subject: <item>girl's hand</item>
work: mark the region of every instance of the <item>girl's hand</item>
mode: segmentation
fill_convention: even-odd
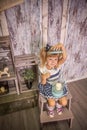
[[[41,77],[41,78],[46,80],[46,79],[50,77],[50,73],[44,73],[46,74],[42,74]]]
[[[45,73],[44,76],[46,79],[50,77],[50,73]]]
[[[44,73],[46,74],[42,74],[41,77],[41,82],[42,84],[46,84],[46,79],[50,77],[50,73]]]

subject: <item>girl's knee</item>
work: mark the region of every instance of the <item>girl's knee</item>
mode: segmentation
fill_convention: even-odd
[[[48,99],[48,105],[52,107],[56,106],[55,105],[55,100],[53,99]]]
[[[67,104],[67,99],[68,98],[64,97],[60,99],[59,98],[59,102],[62,106],[66,106]]]

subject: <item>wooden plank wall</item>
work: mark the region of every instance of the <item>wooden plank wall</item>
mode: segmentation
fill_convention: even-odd
[[[58,0],[24,0],[24,3],[21,4],[11,8],[4,11],[6,18],[8,26],[9,33],[11,38],[14,55],[27,54],[32,52],[30,51],[32,51],[38,54],[39,51],[41,47],[48,43],[52,45],[57,43],[59,42],[63,42],[66,48],[67,52],[67,59],[64,65],[63,70],[63,74],[65,78],[66,76],[66,80],[73,80],[80,79],[86,77],[87,77],[87,57],[86,53],[87,47],[86,40],[87,42],[87,4],[86,0]],[[1,20],[0,21],[0,35],[5,35],[2,33]]]
[[[1,12],[0,15],[0,36],[5,36],[9,35],[7,24],[6,17],[4,12]]]
[[[62,19],[63,4],[63,0],[49,0],[48,7],[48,43],[52,45],[57,43],[60,42],[61,27]]]
[[[36,52],[36,47],[38,51],[39,46],[40,42],[40,11],[39,2],[41,1],[35,0],[25,0],[25,2],[24,3],[17,6],[13,8],[9,9],[6,11],[6,15],[7,19],[9,32],[11,37],[12,45],[13,45],[14,55],[27,54],[33,52],[31,51]]]
[[[63,69],[64,74],[67,78],[67,79],[71,80],[74,79],[76,80],[80,78],[84,78],[87,77],[87,1],[85,0],[81,1],[83,0],[70,0],[69,7],[69,18],[67,22],[67,34],[65,42],[65,44],[67,52],[67,60],[65,64],[65,67]]]
[[[42,0],[42,35],[43,33],[42,38],[42,42],[43,46],[46,46],[47,42],[47,38],[48,24],[48,0]]]

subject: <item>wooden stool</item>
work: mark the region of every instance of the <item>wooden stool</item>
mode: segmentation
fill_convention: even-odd
[[[54,111],[55,116],[52,118],[51,118],[47,115],[47,111],[43,109],[45,108],[44,107],[47,102],[47,101],[44,97],[39,94],[39,102],[40,116],[40,120],[41,126],[42,128],[43,123],[52,122],[56,121],[67,120],[71,129],[72,126],[73,114],[72,115],[71,108],[71,101],[72,95],[71,97],[70,91],[67,96],[68,102],[68,103],[67,107],[64,108],[63,113],[62,115],[58,115],[56,111]]]

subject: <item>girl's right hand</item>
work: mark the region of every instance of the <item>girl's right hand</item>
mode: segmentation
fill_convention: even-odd
[[[41,77],[41,82],[42,84],[46,84],[46,79],[50,77],[50,73],[44,73],[46,74],[42,74]]]
[[[45,73],[44,76],[46,79],[50,77],[50,73]]]

